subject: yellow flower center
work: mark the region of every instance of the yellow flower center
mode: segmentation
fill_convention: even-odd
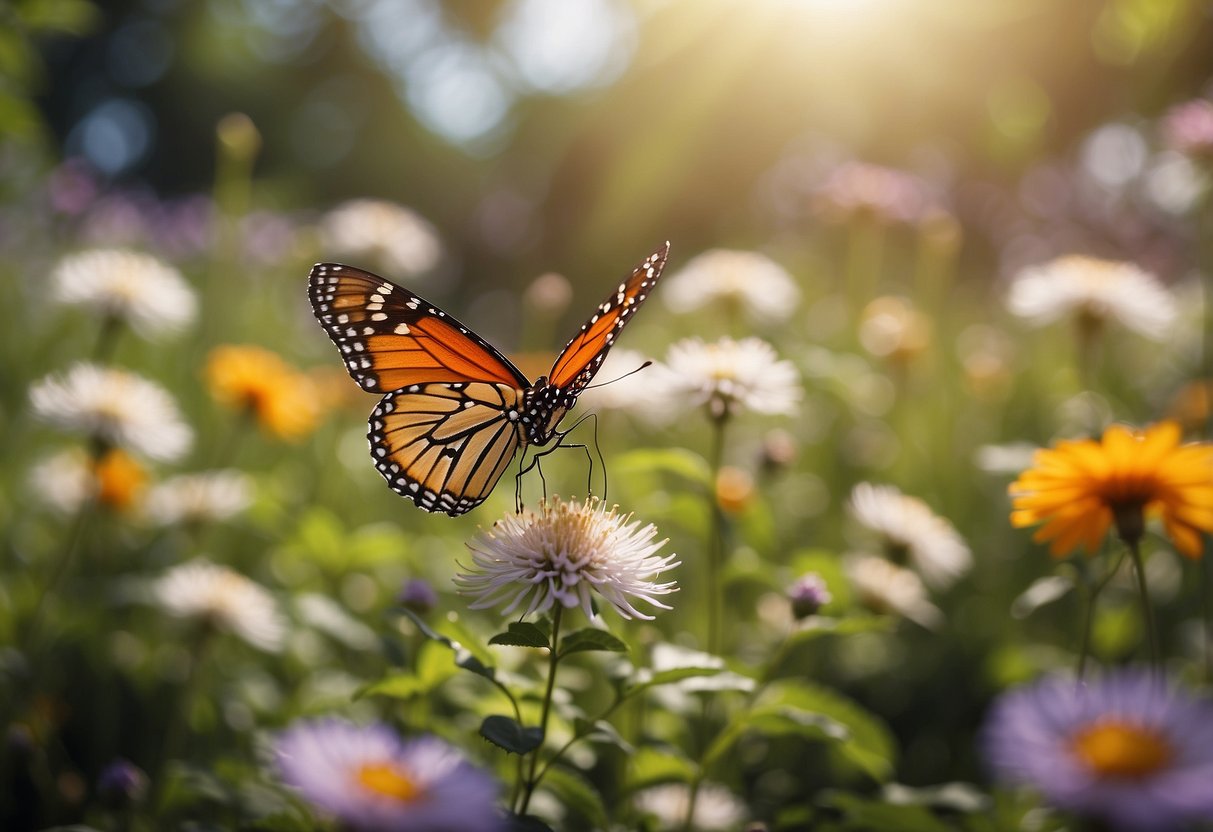
[[[397,766],[389,762],[373,762],[362,765],[357,773],[356,778],[359,784],[372,792],[406,803],[414,800],[420,795],[422,790],[416,782]]]
[[[1103,720],[1087,727],[1071,736],[1071,748],[1075,755],[1095,773],[1103,778],[1137,780],[1143,779],[1165,767],[1174,758],[1174,750],[1169,742],[1152,729],[1116,720]]]
[[[109,450],[93,464],[93,472],[96,479],[96,495],[98,502],[116,510],[125,510],[133,506],[145,487],[148,477],[143,468],[129,455],[119,450]]]

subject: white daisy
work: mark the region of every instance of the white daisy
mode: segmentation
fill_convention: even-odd
[[[697,793],[691,828],[703,832],[736,829],[747,817],[746,806],[725,787],[711,783],[701,783]],[[636,794],[635,799],[638,810],[656,817],[662,829],[684,829],[691,791],[687,785],[679,783],[669,783],[645,789]]]
[[[165,526],[182,523],[198,523],[225,520],[241,512],[250,505],[252,498],[251,479],[244,473],[233,470],[219,470],[175,476],[153,487],[147,497],[145,508],[148,518],[157,524]]]
[[[556,500],[542,502],[538,512],[509,513],[486,532],[481,532],[468,546],[472,553],[472,570],[455,578],[459,591],[474,598],[472,608],[489,608],[505,602],[504,615],[523,606],[523,616],[545,612],[558,602],[565,608],[581,607],[587,616],[593,618],[593,596],[595,592],[625,618],[653,619],[633,606],[636,598],[662,609],[671,609],[656,598],[677,590],[675,582],[659,583],[654,581],[663,571],[679,565],[675,554],[661,557],[656,554],[666,541],[654,541],[657,529],[651,524],[643,526],[630,515],[619,515],[614,507],[607,511],[595,497],[579,503]]]
[[[180,458],[192,444],[192,430],[182,420],[175,401],[164,388],[133,373],[86,363],[77,363],[63,377],[45,377],[31,388],[30,397],[35,415],[47,423],[66,430],[79,432],[109,444],[121,446],[155,460],[170,461]]]
[[[798,370],[788,361],[780,360],[772,347],[760,339],[751,337],[738,341],[725,337],[714,343],[707,343],[697,338],[686,339],[672,345],[661,368],[659,385],[665,395],[682,406],[705,406],[715,419],[746,409],[769,414],[791,414],[795,412],[802,393]]]
[[[663,295],[668,306],[677,313],[689,313],[711,303],[718,303],[730,309],[742,308],[754,319],[761,322],[777,322],[787,319],[796,308],[800,294],[798,287],[786,270],[767,256],[751,251],[713,249],[692,258],[680,271],[666,278]]]
[[[410,277],[428,272],[438,264],[442,254],[442,247],[434,227],[413,210],[387,201],[371,199],[355,199],[343,203],[325,215],[321,222],[322,243],[328,253],[337,256],[369,259],[375,266],[395,275]]]
[[[1080,255],[1070,255],[1023,270],[1012,284],[1006,303],[1011,312],[1035,325],[1044,325],[1068,316],[1099,323],[1114,320],[1131,330],[1155,340],[1164,340],[1177,315],[1176,303],[1171,294],[1154,276],[1129,262],[1104,260]]]
[[[272,595],[257,583],[227,568],[200,558],[172,568],[153,585],[154,601],[171,616],[200,620],[214,627],[230,631],[254,646],[267,651],[277,651],[281,646],[286,634],[286,624]]]
[[[936,629],[943,623],[943,613],[928,600],[926,588],[917,573],[896,565],[881,557],[862,555],[850,555],[844,561],[844,570],[859,603],[877,613],[900,615],[929,629]]]
[[[971,552],[952,524],[936,514],[920,499],[902,494],[897,488],[887,485],[879,486],[864,482],[853,489],[848,506],[851,515],[865,528],[878,534],[885,552],[896,561],[908,560],[930,586],[945,589],[972,567]]]
[[[94,249],[64,256],[51,274],[53,297],[62,304],[82,306],[108,317],[122,321],[148,339],[174,333],[188,326],[195,318],[197,305],[195,294],[178,270],[152,256],[124,249]]]
[[[71,515],[79,511],[86,501],[95,495],[96,487],[96,476],[88,453],[81,448],[73,448],[58,453],[37,463],[30,472],[29,483],[34,492],[47,506],[61,513]]]

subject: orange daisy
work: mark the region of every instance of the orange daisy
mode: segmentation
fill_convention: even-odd
[[[1108,427],[1101,440],[1069,440],[1036,452],[1033,467],[1023,473],[1008,489],[1013,499],[1011,523],[1018,528],[1043,524],[1033,537],[1036,542],[1050,542],[1051,555],[1062,557],[1081,547],[1094,555],[1114,524],[1121,539],[1133,545],[1143,536],[1146,516],[1161,516],[1165,532],[1178,550],[1188,558],[1200,558],[1202,550],[1201,532],[1213,532],[1213,445],[1206,442],[1181,444],[1182,433],[1178,423],[1166,420],[1137,431],[1121,424]]]
[[[206,378],[213,397],[222,403],[250,413],[264,430],[283,439],[292,440],[300,438],[313,430],[319,418],[319,403],[312,379],[291,366],[275,353],[259,347],[247,345],[223,345],[212,350],[206,365]]]

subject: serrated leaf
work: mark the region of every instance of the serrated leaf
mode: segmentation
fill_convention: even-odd
[[[589,822],[588,828],[603,829],[607,827],[607,812],[601,795],[587,779],[571,771],[556,766],[547,770],[543,779],[543,787],[556,796],[564,807]]]
[[[508,752],[523,755],[528,753],[539,747],[543,740],[543,731],[538,727],[528,727],[507,716],[491,715],[484,719],[480,728],[480,735],[490,742]]]
[[[607,631],[590,628],[585,628],[569,634],[561,640],[560,651],[562,657],[576,652],[595,651],[606,651],[624,653],[628,652],[628,645]]]
[[[506,632],[497,634],[490,638],[488,644],[493,645],[498,645],[540,648],[550,647],[548,634],[540,627],[533,623],[516,621],[509,624]]]

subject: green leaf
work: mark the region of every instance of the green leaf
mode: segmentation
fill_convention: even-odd
[[[797,629],[788,635],[785,649],[791,649],[804,643],[829,635],[841,636],[878,631],[889,631],[895,620],[888,616],[871,616],[865,615],[837,618],[816,615],[805,619]]]
[[[640,671],[632,682],[625,687],[624,696],[631,696],[651,688],[674,683],[693,678],[715,676],[725,671],[723,667],[684,667],[655,672],[644,670]]]
[[[825,717],[844,727],[848,734],[845,742],[840,743],[837,747],[844,757],[873,779],[884,782],[892,775],[896,749],[891,732],[878,718],[852,701],[829,689],[798,681],[782,680],[769,686],[763,696],[762,705],[788,707]]]
[[[547,770],[543,779],[543,787],[556,796],[564,807],[589,823],[585,825],[577,824],[575,828],[605,829],[608,825],[607,812],[601,795],[587,779],[565,768],[554,767]]]
[[[572,653],[588,651],[606,651],[624,653],[628,651],[628,645],[607,631],[590,628],[585,628],[569,634],[561,640],[560,654],[564,656]]]
[[[454,652],[455,666],[467,670],[490,680],[495,680],[495,669],[485,664],[460,643],[437,632],[415,613],[410,610],[402,609],[401,613],[410,619],[417,628],[425,637],[445,646]]]
[[[847,828],[862,829],[878,829],[884,832],[952,832],[954,826],[937,817],[924,807],[912,805],[897,805],[871,800],[855,794],[840,792],[829,792],[819,798],[820,803],[840,811],[845,815]]]
[[[381,695],[396,699],[407,700],[423,694],[429,689],[424,682],[411,672],[406,672],[390,675],[378,681],[365,686],[355,693],[354,700],[360,699],[366,696]]]
[[[498,715],[485,717],[480,728],[480,735],[490,742],[508,752],[523,755],[532,751],[542,745],[543,733],[539,727],[526,727],[509,717]]]
[[[508,626],[507,632],[494,635],[489,641],[489,645],[500,645],[539,648],[546,648],[550,646],[548,634],[542,628],[531,622],[511,622]]]
[[[650,746],[640,748],[628,759],[627,776],[627,788],[633,791],[654,785],[671,782],[691,783],[698,774],[697,766],[685,757],[671,750],[660,750]]]
[[[712,478],[710,466],[702,456],[686,449],[678,448],[659,449],[655,448],[643,448],[623,454],[616,458],[613,466],[625,477],[655,473],[671,474],[705,487],[711,486]]]
[[[620,749],[626,754],[631,755],[635,753],[634,747],[623,738],[612,724],[602,719],[592,721],[578,716],[573,722],[574,734],[588,741],[603,744],[612,745]]]
[[[34,31],[78,35],[89,34],[103,18],[93,5],[85,0],[34,0],[19,5],[17,8],[25,26]]]
[[[702,768],[707,769],[720,759],[741,736],[749,732],[753,732],[770,737],[794,735],[809,741],[842,742],[850,738],[847,728],[838,722],[825,716],[786,705],[772,705],[753,708],[734,717],[718,735],[703,756]]]

